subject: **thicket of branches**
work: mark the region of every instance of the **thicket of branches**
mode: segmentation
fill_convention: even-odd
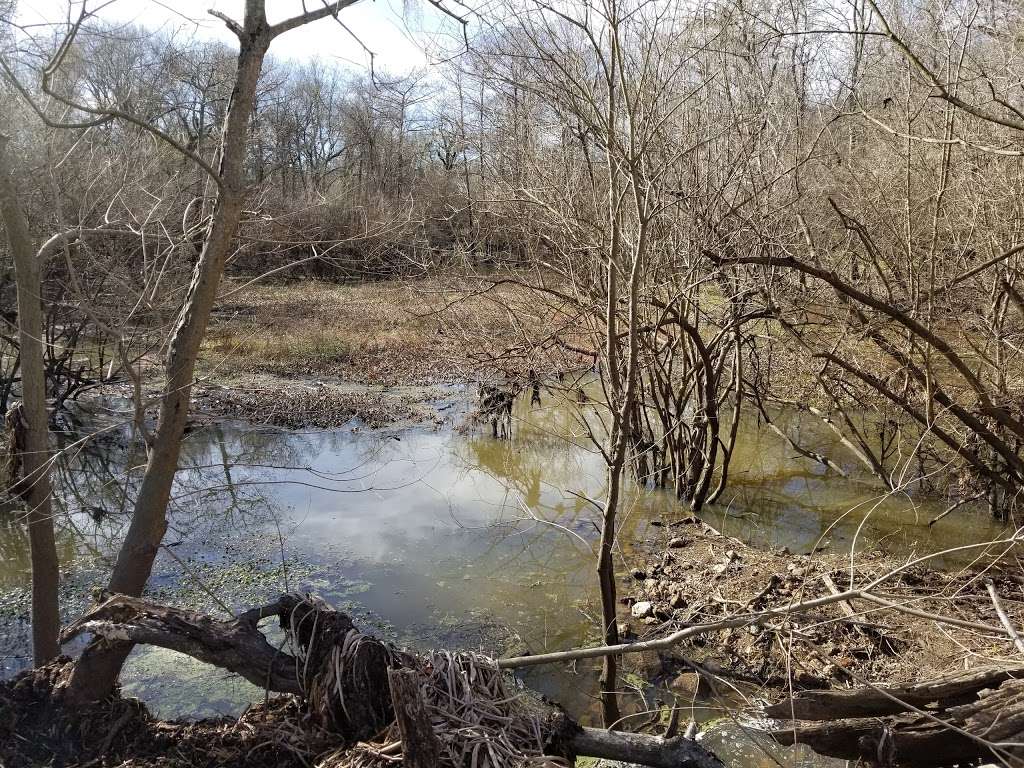
[[[30,296],[35,277],[7,263],[38,264],[45,318],[40,332],[5,299],[0,356],[0,401],[19,389],[21,354],[41,357],[49,396],[59,401],[91,381],[122,374],[136,385],[137,425],[148,452],[131,528],[110,584],[114,592],[141,593],[163,534],[199,350],[224,273],[271,279],[307,275],[338,279],[402,276],[458,265],[486,283],[514,282],[537,298],[532,310],[550,322],[526,322],[505,355],[574,357],[597,370],[604,390],[594,439],[608,466],[599,567],[605,645],[618,646],[613,554],[624,475],[671,489],[697,509],[722,493],[744,414],[771,422],[780,407],[800,409],[833,429],[854,459],[891,491],[945,494],[952,506],[983,498],[997,517],[1014,517],[1024,478],[1022,223],[1024,136],[1024,12],[1012,0],[901,0],[686,2],[615,1],[494,3],[468,19],[466,44],[428,76],[354,76],[322,63],[284,64],[266,58],[272,40],[295,27],[267,21],[262,1],[247,0],[244,22],[224,21],[239,38],[239,51],[82,18],[51,40],[5,39],[8,161],[17,170],[17,200],[39,252],[34,263],[12,243],[0,269],[0,296]],[[128,647],[92,648],[84,654],[76,690],[103,693],[113,684]],[[606,655],[602,687],[605,720],[617,721],[615,655]],[[144,418],[143,375],[161,384],[156,428]],[[842,473],[847,459],[817,454],[779,430],[797,452]],[[305,11],[295,26],[337,14],[348,2]],[[163,351],[163,375],[138,365],[142,354]]]
[[[1022,478],[1021,337],[1024,303],[1019,282],[1022,166],[1021,11],[1016,3],[864,2],[847,3],[661,4],[604,2],[571,7],[507,5],[505,22],[477,42],[460,69],[481,93],[492,140],[473,145],[481,161],[480,196],[526,246],[537,278],[519,278],[566,306],[591,322],[588,349],[618,351],[637,345],[637,404],[627,426],[641,476],[672,487],[698,507],[724,485],[737,413],[747,409],[769,423],[778,407],[799,408],[835,430],[860,465],[892,490],[947,494],[951,503],[985,498],[996,516],[1011,516]],[[601,273],[612,262],[625,287],[615,299],[619,328],[608,326],[608,288]],[[820,456],[794,443],[798,452],[842,472],[840,457]],[[575,325],[554,342],[579,345],[580,325]]]

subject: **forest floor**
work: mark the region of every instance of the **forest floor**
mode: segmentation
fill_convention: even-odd
[[[1015,657],[1012,642],[1002,634],[940,624],[932,619],[901,613],[860,599],[824,606],[809,614],[755,628],[725,629],[685,641],[666,654],[639,659],[643,677],[672,681],[685,692],[696,688],[695,667],[713,673],[720,670],[724,678],[771,686],[828,688],[868,682],[891,685],[928,678],[954,670],[1004,662]],[[849,553],[794,555],[784,550],[756,550],[692,517],[662,527],[664,534],[646,562],[636,567],[632,575],[635,588],[624,598],[627,636],[655,637],[692,624],[713,623],[731,615],[823,597],[850,588],[851,564]],[[1018,626],[1024,625],[1024,583],[1012,552],[1004,562],[982,557],[969,568],[946,572],[913,565],[878,587],[875,594],[925,613],[938,614],[964,622],[1000,626],[985,581],[991,578],[1009,617]],[[858,553],[853,570],[854,585],[863,585],[905,564],[879,551]]]
[[[0,682],[0,764],[6,768],[26,768],[43,765],[136,768],[208,768],[234,766],[289,768],[308,768],[311,757],[327,748],[302,727],[302,714],[292,697],[272,697],[264,704],[254,705],[238,718],[229,717],[191,722],[172,722],[155,719],[140,701],[116,695],[107,701],[89,706],[68,707],[63,704],[62,692],[73,664],[66,658],[36,670],[30,670],[9,681]]]

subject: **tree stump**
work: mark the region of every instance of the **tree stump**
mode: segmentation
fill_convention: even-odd
[[[402,738],[403,766],[410,768],[437,768],[440,764],[440,744],[434,732],[425,704],[419,684],[419,675],[415,670],[390,668],[387,673],[392,703],[396,720]]]

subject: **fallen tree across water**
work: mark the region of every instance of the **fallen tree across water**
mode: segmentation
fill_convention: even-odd
[[[271,691],[292,694],[252,710],[237,721],[214,721],[212,739],[228,746],[212,750],[203,765],[258,764],[251,752],[266,753],[267,765],[317,765],[326,768],[372,768],[403,762],[413,768],[472,765],[481,768],[523,765],[550,766],[571,764],[577,756],[607,758],[659,768],[722,768],[722,762],[692,739],[585,728],[526,693],[510,690],[510,679],[487,657],[470,653],[411,654],[360,632],[348,617],[315,598],[289,595],[227,621],[133,597],[111,595],[63,631],[63,643],[87,632],[106,642],[129,642],[168,648],[231,671]],[[143,735],[153,730],[156,743],[170,731],[194,746],[203,725],[164,724],[151,720],[140,705],[116,699],[97,711],[60,707],[72,663],[65,659],[53,666],[31,671],[0,688],[0,763],[8,767],[53,762],[68,765],[127,761],[145,766],[150,753],[161,754]],[[271,616],[281,623],[291,654],[270,644],[257,625]],[[180,762],[158,762],[160,766],[197,764],[186,749]],[[263,740],[247,740],[238,730],[260,733]],[[421,745],[403,757],[403,742]],[[82,718],[110,718],[102,725]]]

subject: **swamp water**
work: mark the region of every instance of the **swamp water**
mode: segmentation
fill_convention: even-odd
[[[437,406],[446,418],[444,425],[396,430],[365,430],[356,425],[325,431],[284,431],[231,422],[201,425],[187,435],[167,537],[152,583],[152,595],[217,615],[260,604],[284,590],[314,591],[351,615],[360,627],[415,648],[441,647],[479,649],[496,656],[557,650],[597,643],[595,616],[600,615],[594,570],[598,515],[588,498],[600,498],[605,479],[601,458],[588,443],[573,413],[546,397],[544,407],[530,409],[524,396],[516,405],[512,441],[491,440],[488,428],[459,429],[468,420],[464,394],[454,390]],[[818,546],[925,553],[996,535],[998,527],[984,515],[959,511],[930,529],[926,522],[942,510],[942,503],[887,496],[854,463],[819,422],[793,416],[778,421],[797,442],[839,460],[851,477],[845,479],[793,454],[780,438],[752,423],[743,426],[725,496],[701,515],[716,528],[755,544],[805,553]],[[142,468],[117,409],[83,414],[83,423],[102,432],[85,446],[70,450],[57,474],[65,511],[58,537],[69,616],[84,604],[91,586],[104,584]],[[167,650],[137,648],[123,676],[125,693],[139,696],[161,717],[198,717],[237,712],[264,693],[242,680]],[[0,515],[0,674],[10,674],[27,664],[28,541],[22,528]],[[832,766],[840,763],[751,739],[736,708],[708,702],[693,711],[697,721],[710,722],[705,740],[730,765]],[[586,721],[596,722],[596,668],[580,666],[574,670],[549,666],[525,669],[522,681]],[[633,489],[620,516],[624,553],[646,541],[664,539],[664,524],[688,515],[671,494]]]

